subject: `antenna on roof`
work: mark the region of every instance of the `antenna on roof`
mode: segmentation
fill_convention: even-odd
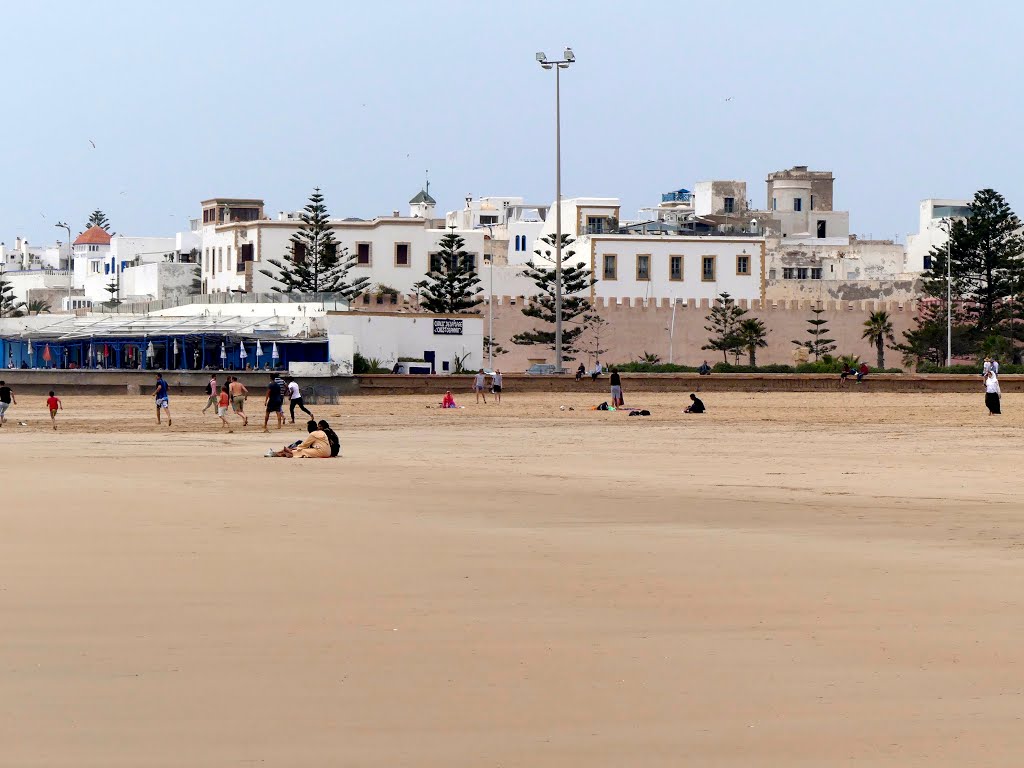
[[[429,196],[429,188],[430,184],[429,179],[429,168],[425,172],[425,193]]]

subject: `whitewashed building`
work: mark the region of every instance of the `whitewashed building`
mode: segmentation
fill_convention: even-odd
[[[200,250],[203,293],[241,292],[265,293],[278,283],[262,273],[262,269],[276,272],[269,260],[282,260],[288,252],[291,238],[299,229],[301,222],[297,213],[280,213],[274,221],[265,216],[263,200],[255,199],[213,198],[203,202]],[[424,191],[409,203],[414,216],[391,215],[365,220],[355,218],[331,219],[331,228],[340,246],[356,258],[347,278],[369,277],[370,285],[393,288],[401,294],[415,293],[415,283],[423,280],[446,232],[432,216],[433,202]],[[465,241],[464,250],[473,258],[479,270],[485,251],[484,232],[479,230],[455,230]]]
[[[918,233],[907,236],[907,260],[908,270],[919,272],[930,270],[932,266],[930,254],[935,248],[944,246],[948,238],[946,222],[951,219],[964,219],[970,215],[970,200],[960,199],[937,199],[933,198],[924,200],[920,203]]]

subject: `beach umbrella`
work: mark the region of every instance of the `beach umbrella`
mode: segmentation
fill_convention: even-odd
[[[248,355],[244,345],[244,342],[240,342],[240,351],[239,355],[242,360],[247,359]]]
[[[224,366],[224,362],[227,356],[225,344],[222,342],[220,353],[220,357],[222,361],[222,367]]]
[[[49,363],[52,359],[50,348],[49,344],[46,344],[43,353],[42,357],[45,362]]]
[[[152,341],[150,341],[147,346],[146,355],[151,358],[155,356],[155,349]]]
[[[179,352],[179,348],[178,344],[177,339],[173,340],[172,350],[173,354],[176,358]]]
[[[276,360],[279,359],[278,347],[275,340],[272,345],[272,350],[271,355],[272,359]]]
[[[33,347],[31,339],[28,340],[27,349],[27,354],[31,356],[33,353]]]

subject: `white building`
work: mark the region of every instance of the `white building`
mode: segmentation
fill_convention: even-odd
[[[8,273],[16,271],[55,270],[66,270],[70,249],[66,243],[57,243],[53,245],[31,246],[27,240],[17,236],[13,249],[0,242],[0,261]]]
[[[288,253],[292,236],[300,229],[299,214],[281,213],[275,221],[265,217],[263,201],[252,199],[214,198],[202,202],[203,211],[200,250],[203,293],[240,292],[265,293],[278,283],[262,273],[262,269],[277,272],[269,260],[281,260]],[[349,280],[367,276],[371,286],[388,286],[403,294],[415,293],[415,283],[423,280],[446,232],[429,217],[433,207],[427,198],[410,204],[425,216],[406,217],[395,215],[366,220],[352,218],[331,220],[331,227],[339,246],[355,257],[355,263],[348,275]],[[464,250],[472,256],[479,271],[485,251],[484,232],[479,230],[456,230],[465,241]]]
[[[930,255],[933,249],[944,246],[948,238],[946,223],[949,219],[963,219],[970,215],[970,200],[958,199],[926,199],[920,203],[918,232],[907,237],[907,258],[908,270],[919,272],[930,270],[932,266]]]

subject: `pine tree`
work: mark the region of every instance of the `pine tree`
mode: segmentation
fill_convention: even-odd
[[[806,331],[812,338],[806,341],[794,340],[791,342],[797,346],[806,348],[817,362],[821,356],[829,354],[837,348],[833,339],[827,337],[830,331],[827,326],[827,321],[820,316],[826,311],[820,308],[811,309],[814,317],[806,321],[811,327]]]
[[[904,339],[902,343],[893,345],[893,349],[902,353],[905,364],[917,366],[924,360],[938,366],[944,365],[946,359],[947,343],[947,318],[945,296],[940,300],[925,300],[919,303],[918,312],[914,328],[903,332]],[[954,355],[964,353],[971,342],[967,338],[970,329],[964,322],[963,316],[954,309],[952,324],[952,350]]]
[[[1,264],[0,267],[0,318],[5,317],[20,317],[24,315],[24,310],[25,306],[23,302],[16,300],[13,294],[13,285],[6,278]]]
[[[991,189],[982,189],[976,193],[970,207],[970,215],[965,219],[952,222],[948,244],[937,247],[931,253],[932,269],[924,278],[924,293],[945,303],[947,288],[947,246],[949,251],[950,291],[953,302],[961,306],[962,321],[970,326],[969,343],[974,350],[984,337],[1008,334],[1011,330],[1004,327],[1008,318],[1009,301],[1024,282],[1024,263],[1020,258],[1024,248],[1024,237],[1020,235],[1021,222],[1000,194]]]
[[[484,336],[483,343],[483,353],[485,358],[498,357],[509,352],[498,343],[489,336]]]
[[[710,313],[706,318],[709,323],[704,329],[713,335],[709,337],[708,344],[702,346],[703,350],[721,351],[723,355],[723,361],[728,363],[728,353],[737,354],[744,348],[739,336],[740,323],[747,310],[740,308],[728,292],[722,292],[715,300]]]
[[[120,290],[119,273],[113,277],[110,283],[108,283],[105,289],[110,295],[110,299],[105,304],[110,307],[114,307],[119,306],[122,302],[119,296]]]
[[[426,311],[442,314],[463,314],[476,313],[475,309],[483,300],[478,287],[480,283],[472,255],[462,249],[466,241],[452,229],[440,239],[440,251],[433,255],[426,278],[415,285],[418,292],[420,307]]]
[[[583,293],[597,282],[583,262],[570,263],[576,252],[570,247],[575,240],[570,235],[562,234],[562,333],[563,361],[574,360],[570,355],[580,351],[576,346],[580,336],[596,319],[593,306]],[[556,241],[554,234],[549,234],[540,239],[545,246],[534,252],[539,256],[543,256],[551,265],[539,265],[532,259],[525,265],[524,274],[535,283],[539,291],[522,310],[523,314],[540,320],[546,326],[514,335],[511,342],[518,345],[543,345],[553,350],[555,346],[555,303],[556,273],[554,267]]]
[[[357,256],[339,247],[330,224],[326,206],[319,188],[315,188],[302,212],[299,228],[290,240],[290,245],[283,260],[267,259],[276,270],[259,270],[284,287],[272,286],[273,290],[284,293],[296,291],[307,293],[335,293],[348,300],[363,292],[369,282],[369,277],[361,277],[351,281],[346,281],[347,274],[355,264]]]
[[[110,233],[110,222],[102,210],[96,209],[90,216],[87,223],[86,229],[95,226],[100,227]]]
[[[758,348],[764,348],[768,346],[766,338],[769,331],[761,320],[754,318],[745,318],[740,321],[737,335],[741,345],[748,353],[750,367],[756,367],[756,352]]]
[[[864,331],[861,337],[867,340],[876,347],[877,355],[877,369],[884,369],[884,351],[886,342],[894,343],[893,327],[888,313],[884,311],[874,311],[864,323]]]

